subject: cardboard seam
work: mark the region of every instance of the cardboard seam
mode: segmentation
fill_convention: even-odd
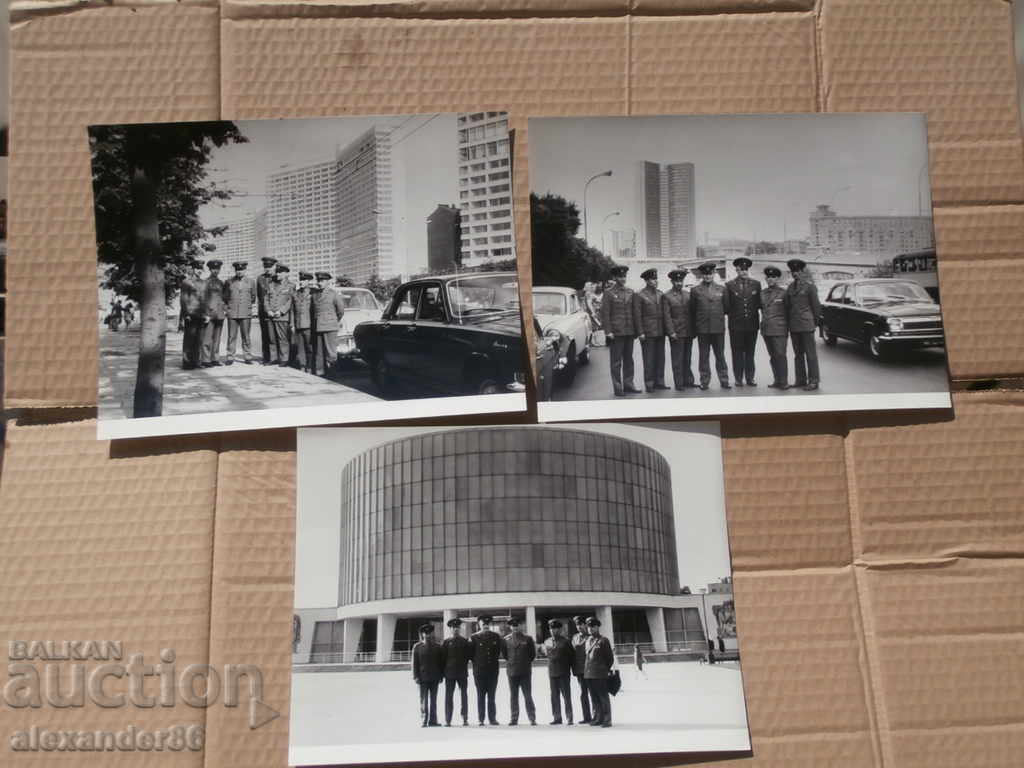
[[[860,670],[870,728],[872,748],[878,768],[897,764],[891,755],[892,746],[887,737],[890,732],[881,681],[875,681],[877,661],[875,657],[875,640],[876,636],[869,598],[861,569],[854,568],[852,575],[854,581],[855,605],[860,646],[858,654],[858,666]]]
[[[825,112],[828,98],[827,85],[824,75],[824,57],[822,51],[822,42],[823,28],[821,14],[823,0],[815,0],[813,12],[814,20],[814,34],[813,39],[815,66],[815,112]]]
[[[37,19],[69,15],[90,11],[119,8],[137,12],[140,7],[144,9],[163,6],[213,7],[220,5],[220,0],[13,0],[9,7],[9,22],[11,29],[26,25]]]

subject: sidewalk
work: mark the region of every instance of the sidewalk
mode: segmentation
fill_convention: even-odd
[[[337,382],[310,375],[293,368],[236,362],[232,365],[184,371],[180,368],[182,333],[168,330],[166,340],[163,416],[301,406],[332,405],[377,401],[381,399]],[[99,393],[99,416],[101,420],[131,418],[137,369],[139,330],[137,326],[125,331],[112,332],[104,326],[100,328]],[[253,323],[253,350],[260,352],[257,324]]]

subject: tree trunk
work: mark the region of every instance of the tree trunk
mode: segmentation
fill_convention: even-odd
[[[136,384],[134,393],[133,418],[162,416],[163,379],[166,338],[166,313],[165,280],[161,256],[161,248],[156,200],[156,192],[159,181],[155,170],[146,163],[146,146],[129,128],[128,143],[128,155],[131,166],[131,187],[133,203],[132,224],[135,269],[142,286],[140,317],[141,333]]]

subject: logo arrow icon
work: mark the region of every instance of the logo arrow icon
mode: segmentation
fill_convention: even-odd
[[[249,725],[250,729],[255,729],[279,717],[280,713],[256,698],[251,698],[250,702]]]

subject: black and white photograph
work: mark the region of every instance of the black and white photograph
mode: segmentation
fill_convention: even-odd
[[[511,145],[505,111],[384,116],[93,126],[89,127],[97,248],[99,356],[99,438],[106,439],[180,433],[525,411],[529,362],[524,342],[513,237]]]
[[[717,422],[663,422],[469,427],[306,428],[298,430],[295,598],[289,754],[290,765],[391,763],[551,756],[711,752],[740,757],[750,753],[725,511],[721,442]]]
[[[535,363],[539,421],[678,416],[789,412],[951,408],[931,202],[925,116],[916,113],[530,118],[529,152]]]

